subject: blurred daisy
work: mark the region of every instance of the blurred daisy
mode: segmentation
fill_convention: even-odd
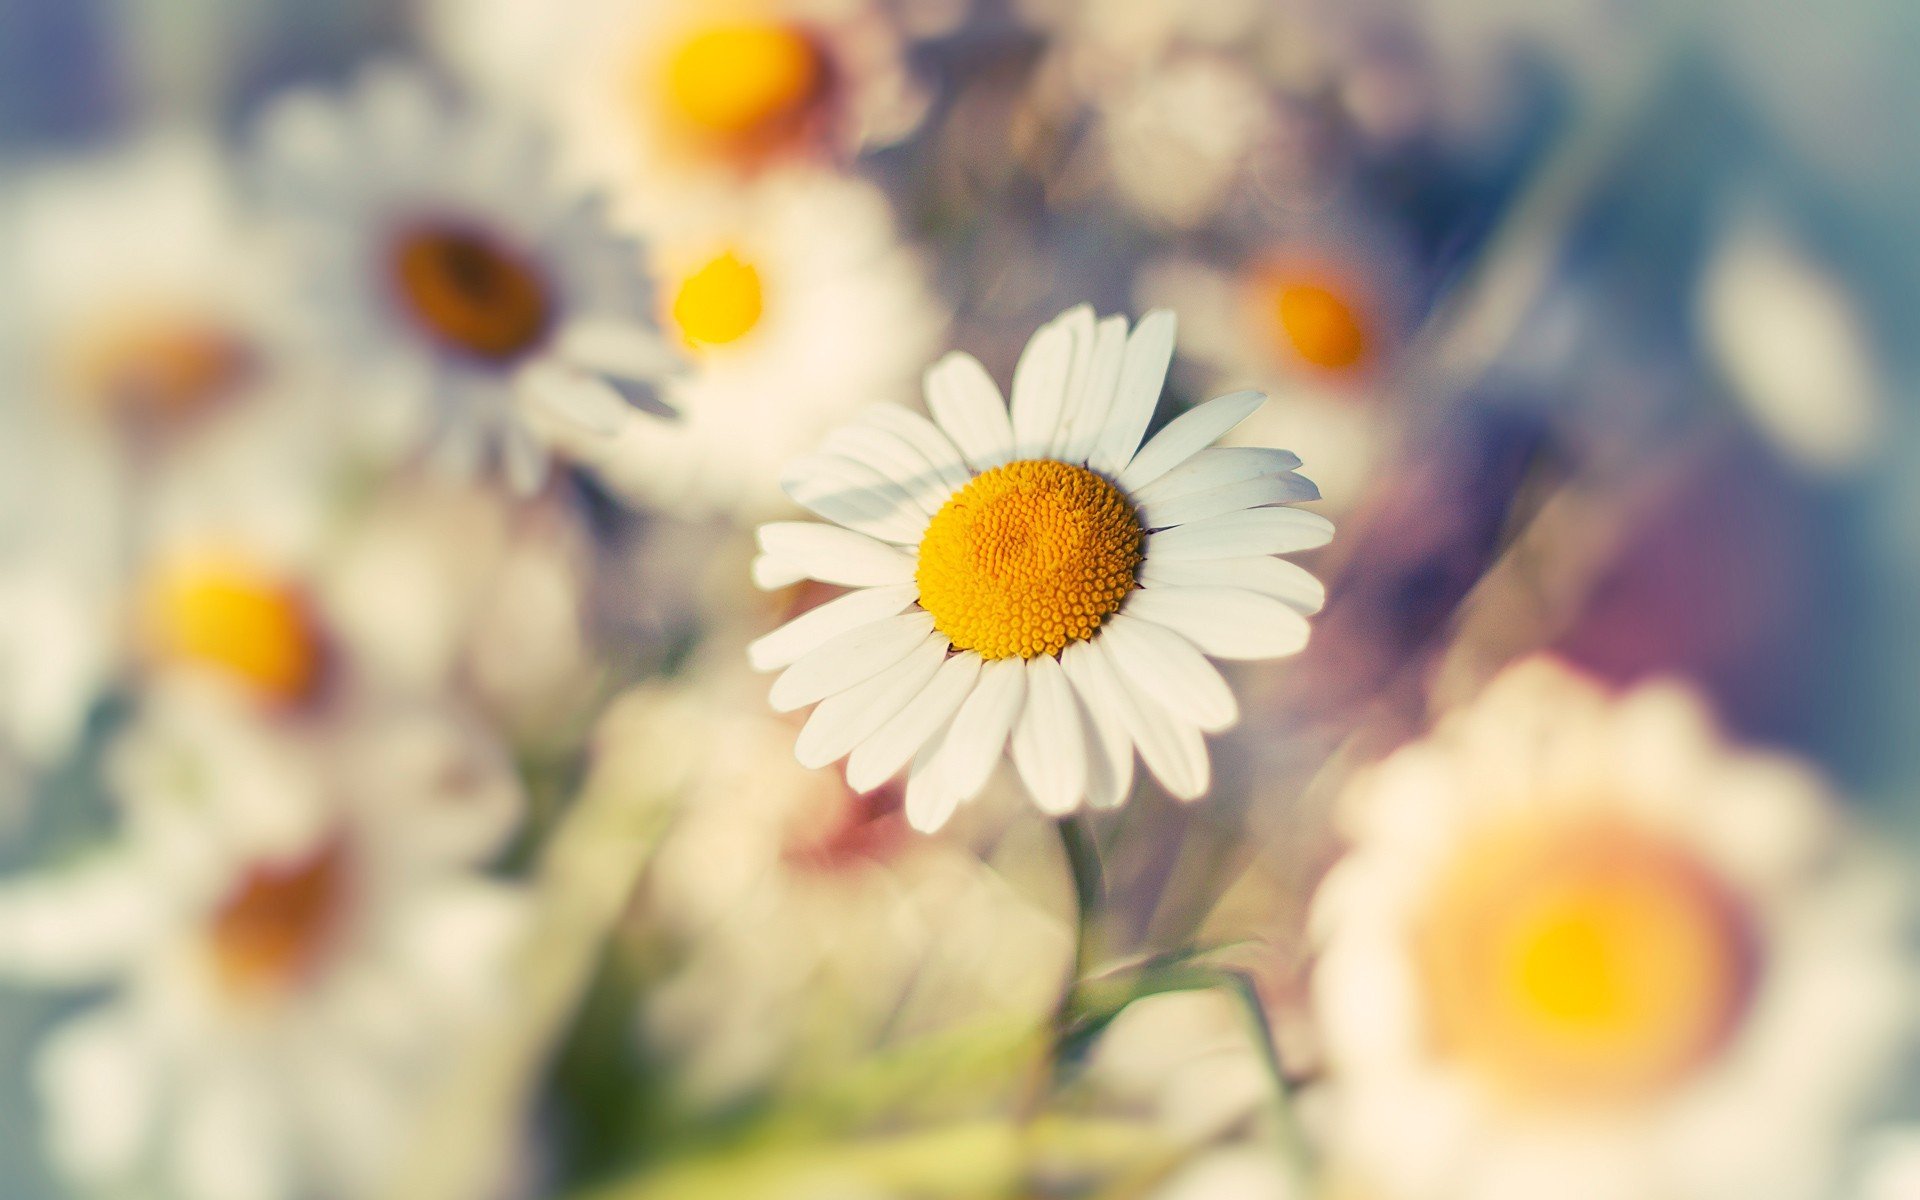
[[[681,420],[635,427],[611,443],[578,448],[617,489],[691,516],[723,510],[762,518],[790,508],[774,484],[783,465],[865,404],[909,393],[922,366],[937,348],[943,323],[917,254],[898,240],[885,197],[869,183],[819,172],[789,172],[655,227],[664,278],[663,322],[683,343],[692,366],[667,389]],[[874,340],[865,331],[885,327],[889,337]]]
[[[761,527],[754,579],[768,589],[807,579],[856,588],[753,643],[749,655],[759,669],[784,669],[770,697],[781,712],[820,702],[795,745],[801,763],[820,767],[848,755],[848,784],[869,792],[910,765],[905,811],[916,828],[933,830],[983,787],[1005,748],[1037,805],[1050,814],[1122,803],[1132,785],[1134,748],[1171,794],[1189,800],[1208,790],[1211,766],[1201,732],[1228,729],[1239,716],[1234,694],[1208,658],[1274,658],[1301,650],[1324,589],[1301,568],[1269,556],[1319,546],[1332,536],[1327,520],[1286,506],[1317,497],[1288,451],[1211,445],[1262,403],[1259,393],[1228,394],[1181,415],[1143,444],[1173,351],[1174,316],[1153,312],[1133,330],[1082,305],[1041,328],[1019,358],[1009,405],[975,358],[949,353],[925,375],[932,422],[901,408],[877,406],[786,472],[789,494],[836,525],[779,522]]]
[[[1343,802],[1354,849],[1321,886],[1312,923],[1322,951],[1313,982],[1330,1070],[1332,1140],[1338,1153],[1384,1198],[1552,1196],[1586,1200],[1653,1196],[1779,1198],[1828,1196],[1835,1151],[1866,1092],[1898,1050],[1912,1002],[1892,878],[1845,837],[1820,786],[1792,763],[1725,747],[1690,692],[1651,685],[1617,700],[1549,660],[1513,667],[1476,702],[1354,784]]]
[[[772,164],[803,159],[845,162],[863,147],[896,141],[916,125],[926,103],[907,75],[899,32],[886,6],[855,0],[601,0],[570,7],[567,21],[552,21],[549,7],[534,0],[436,3],[427,9],[427,37],[451,61],[487,86],[552,108],[568,163],[611,188],[619,211],[639,214],[679,208],[689,187],[723,186]]]
[[[676,360],[654,326],[652,290],[640,248],[609,230],[593,202],[553,182],[539,137],[516,117],[455,104],[421,76],[396,68],[369,71],[340,99],[303,93],[277,103],[262,123],[263,159],[269,192],[287,217],[317,304],[324,306],[337,360],[351,371],[364,416],[409,445],[426,445],[433,460],[470,473],[495,457],[517,490],[532,491],[546,476],[550,424],[600,435],[617,433],[636,407],[666,414],[656,389]]]
[[[34,1063],[51,1155],[66,1178],[86,1190],[200,1200],[366,1194],[408,1126],[411,1102],[454,1045],[449,1039],[488,1011],[525,914],[522,894],[475,872],[516,828],[521,800],[508,764],[463,725],[426,712],[384,713],[333,731],[323,745],[285,738],[208,692],[185,692],[150,710],[115,756],[127,832],[118,846],[76,866],[0,885],[0,974],[37,984],[110,988],[108,998],[52,1033]]]

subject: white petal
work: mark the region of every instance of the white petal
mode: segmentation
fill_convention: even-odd
[[[1325,588],[1312,574],[1296,564],[1271,557],[1254,557],[1178,560],[1156,560],[1150,557],[1143,562],[1139,574],[1141,585],[1149,587],[1222,587],[1240,589],[1274,597],[1306,616],[1318,612],[1325,603]]]
[[[974,685],[983,660],[976,654],[966,651],[949,657],[924,690],[905,705],[853,752],[847,763],[848,786],[861,793],[879,786],[901,770],[924,744],[954,716]]]
[[[1097,335],[1095,314],[1091,304],[1081,304],[1061,315],[1055,322],[1066,328],[1073,340],[1073,349],[1062,406],[1049,446],[1042,451],[1045,457],[1063,459],[1074,428],[1074,419],[1083,398],[1090,372]]]
[[[837,636],[800,658],[777,678],[770,692],[770,702],[776,711],[792,711],[862,682],[902,659],[934,635],[931,616],[923,612],[912,612],[878,621]]]
[[[1064,315],[1036,331],[1017,362],[1012,383],[1011,416],[1014,440],[1014,459],[1030,459],[1044,456],[1051,447],[1065,407],[1068,382],[1074,354],[1074,332]]]
[[[756,587],[770,591],[789,586],[808,578],[806,570],[789,560],[766,554],[755,556],[749,572]]]
[[[1166,562],[1290,553],[1318,548],[1330,542],[1335,531],[1331,522],[1319,514],[1295,508],[1263,508],[1246,510],[1188,523],[1150,535],[1146,543],[1145,560]]]
[[[953,793],[956,802],[972,799],[987,783],[1026,700],[1027,669],[1020,659],[990,661],[983,666],[979,682],[956,715],[931,763],[944,787]]]
[[[915,412],[893,405],[876,405],[864,410],[861,420],[868,425],[895,434],[918,450],[935,469],[947,493],[964,488],[970,480],[972,474],[959,450],[947,436],[929,420]]]
[[[830,639],[850,630],[899,613],[914,602],[917,592],[912,584],[856,590],[815,607],[749,644],[747,651],[750,664],[757,670],[765,671],[783,668]]]
[[[932,765],[939,756],[945,737],[944,733],[933,737],[917,754],[910,770],[904,798],[904,810],[911,827],[923,833],[934,833],[944,826],[957,809],[960,799],[956,790],[948,786],[945,776]]]
[[[162,1115],[160,1066],[155,1046],[123,1004],[101,1006],[68,1021],[48,1037],[35,1062],[35,1081],[47,1111],[49,1149],[62,1170],[79,1181],[98,1187],[128,1181],[153,1143],[156,1120]]]
[[[1138,503],[1151,503],[1236,482],[1292,471],[1301,465],[1298,456],[1288,451],[1262,447],[1209,447],[1200,450],[1150,484],[1138,489],[1134,496]]]
[[[1124,360],[1127,341],[1127,323],[1124,317],[1115,315],[1099,322],[1087,367],[1085,380],[1073,405],[1072,418],[1058,456],[1063,461],[1083,463],[1092,455],[1111,411]]]
[[[1008,411],[996,385],[976,358],[960,352],[951,352],[928,369],[923,380],[928,407],[937,423],[976,471],[983,471],[1007,462],[1012,454],[1013,434]]]
[[[794,501],[823,518],[878,539],[897,544],[917,544],[929,517],[907,494],[871,468],[838,455],[817,454],[794,461],[783,474],[780,485]]]
[[[1266,398],[1258,391],[1241,391],[1218,397],[1185,412],[1159,431],[1134,457],[1116,481],[1123,490],[1134,491],[1149,484],[1209,446],[1255,411]]]
[[[1231,483],[1166,499],[1140,503],[1138,510],[1144,526],[1154,531],[1246,509],[1278,504],[1290,504],[1319,499],[1318,489],[1302,476],[1290,472]]]
[[[1309,628],[1306,618],[1278,600],[1238,589],[1189,587],[1142,587],[1129,595],[1122,610],[1129,615],[1163,625],[1191,641],[1206,654],[1222,659],[1260,659],[1286,656],[1299,652],[1307,643]]]
[[[757,532],[758,544],[767,554],[803,572],[805,577],[843,586],[876,586],[912,582],[916,560],[898,549],[854,530],[809,522],[775,522],[761,526]]]
[[[615,387],[602,377],[583,373],[552,362],[542,362],[529,366],[516,377],[516,389],[526,401],[543,408],[567,423],[595,436],[609,437],[620,432],[634,416],[634,409]]]
[[[1113,402],[1088,463],[1089,468],[1110,476],[1116,476],[1134,456],[1157,405],[1173,354],[1176,321],[1170,310],[1156,310],[1144,316],[1129,337]]]
[[[131,853],[106,853],[60,869],[8,880],[0,890],[0,979],[58,985],[96,984],[122,973],[165,928],[170,914],[167,905],[155,903],[156,875]]]
[[[1047,654],[1026,661],[1027,701],[1012,732],[1011,747],[1016,768],[1039,809],[1050,815],[1063,815],[1077,808],[1086,795],[1086,734],[1070,684],[1058,661]]]
[[[552,460],[547,450],[524,424],[516,420],[508,420],[500,432],[500,452],[509,489],[519,496],[531,496],[545,483]]]
[[[892,482],[929,516],[937,512],[950,493],[941,472],[918,447],[896,432],[866,423],[854,423],[835,431],[822,444],[823,452],[842,456],[862,464]],[[952,462],[960,462],[956,452]]]
[[[1102,638],[1086,643],[1096,652],[1087,657],[1100,699],[1119,715],[1149,770],[1176,799],[1193,800],[1204,794],[1210,782],[1210,765],[1199,729],[1177,718],[1125,680]]]
[[[1096,655],[1089,643],[1077,642],[1068,646],[1061,656],[1062,666],[1074,687],[1088,735],[1088,798],[1090,806],[1101,809],[1116,807],[1126,799],[1133,782],[1133,744],[1122,719],[1113,705],[1107,702],[1099,685],[1100,675],[1087,660]]]
[[[595,371],[648,380],[683,368],[684,362],[660,336],[642,324],[621,318],[590,316],[572,320],[560,331],[556,341],[556,357]]]
[[[201,1200],[280,1200],[295,1195],[293,1149],[285,1106],[265,1077],[229,1059],[223,1062],[200,1065],[181,1103],[169,1141],[177,1192]]]
[[[1206,732],[1217,732],[1232,726],[1238,718],[1238,708],[1231,689],[1219,672],[1191,643],[1164,627],[1119,613],[1110,617],[1098,636],[1112,660],[1139,692],[1156,700],[1172,714]]]
[[[795,741],[795,758],[806,768],[821,768],[850,753],[924,689],[947,657],[945,639],[931,638],[900,661],[858,685],[822,700]]]

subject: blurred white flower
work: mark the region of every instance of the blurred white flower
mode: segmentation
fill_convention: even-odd
[[[125,827],[122,841],[89,861],[0,884],[0,975],[46,986],[108,987],[108,997],[50,1034],[35,1063],[51,1154],[65,1177],[86,1190],[197,1200],[259,1200],[315,1194],[365,1194],[408,1129],[411,1103],[464,1031],[492,1005],[526,914],[521,892],[476,873],[518,825],[521,795],[506,761],[468,726],[426,709],[359,714],[320,733],[265,726],[221,693],[179,688],[150,707],[113,756]]]
[[[1312,983],[1329,1065],[1331,1146],[1368,1189],[1391,1200],[1469,1200],[1548,1195],[1583,1200],[1665,1196],[1749,1200],[1830,1196],[1838,1149],[1869,1092],[1911,1032],[1912,981],[1900,945],[1901,896],[1891,872],[1846,834],[1821,786],[1796,764],[1722,744],[1697,698],[1674,685],[1650,685],[1618,700],[1548,659],[1509,668],[1477,701],[1351,784],[1340,810],[1354,848],[1321,885],[1312,922],[1321,953]]]
[[[1142,446],[1174,350],[1173,314],[1151,313],[1129,334],[1124,316],[1100,321],[1081,305],[1036,332],[1015,368],[1010,406],[976,358],[951,352],[926,373],[931,422],[903,408],[877,406],[788,469],[784,481],[792,498],[835,524],[775,523],[761,527],[754,580],[769,589],[808,579],[857,589],[799,617],[749,648],[756,668],[783,669],[770,698],[780,712],[819,703],[795,745],[801,763],[818,768],[848,755],[847,783],[869,792],[909,767],[905,810],[916,828],[935,830],[982,787],[1006,751],[1036,803],[1049,814],[1122,804],[1132,786],[1134,749],[1173,796],[1192,800],[1207,792],[1211,770],[1202,732],[1228,729],[1239,716],[1233,692],[1209,660],[1283,657],[1301,650],[1325,592],[1302,568],[1270,556],[1325,544],[1333,529],[1325,519],[1287,506],[1318,496],[1289,451],[1211,445],[1263,402],[1258,392],[1227,394],[1180,415]]]
[[[676,211],[694,195],[717,194],[770,166],[800,160],[846,162],[862,148],[896,141],[917,126],[926,100],[908,75],[897,19],[888,6],[859,0],[594,0],[571,5],[563,22],[541,0],[441,0],[425,8],[425,36],[456,68],[487,87],[551,110],[568,170],[611,190],[616,212],[637,217]]]
[[[520,114],[459,104],[419,74],[389,65],[367,71],[342,97],[300,92],[276,102],[262,122],[262,169],[268,194],[286,218],[313,302],[323,307],[333,363],[367,428],[410,449],[424,445],[433,461],[470,475],[495,458],[517,491],[532,491],[545,479],[551,426],[605,436],[619,431],[637,408],[666,416],[657,390],[678,361],[655,325],[651,282],[641,247],[610,229],[593,199],[553,179],[542,140]]]
[[[694,516],[718,512],[763,518],[791,509],[776,485],[781,467],[863,406],[906,397],[938,345],[945,319],[929,291],[921,260],[897,238],[884,195],[867,182],[818,172],[785,172],[710,204],[690,207],[650,228],[667,283],[662,322],[686,344],[692,367],[666,390],[681,419],[635,427],[601,446],[581,445],[577,451],[617,489],[664,509]]]

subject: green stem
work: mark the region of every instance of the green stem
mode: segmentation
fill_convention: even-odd
[[[1081,816],[1071,815],[1056,819],[1055,828],[1060,840],[1074,895],[1074,945],[1072,961],[1049,1023],[1044,1046],[1014,1107],[1017,1121],[1030,1124],[1038,1115],[1059,1080],[1063,1049],[1076,1030],[1079,994],[1093,959],[1094,926],[1105,902],[1105,882],[1097,842]]]

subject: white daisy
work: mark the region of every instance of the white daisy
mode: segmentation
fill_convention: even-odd
[[[287,737],[201,691],[149,710],[115,757],[128,830],[117,847],[69,869],[0,884],[0,973],[19,981],[110,988],[107,998],[52,1033],[35,1062],[51,1156],[66,1178],[89,1192],[201,1200],[368,1194],[408,1129],[412,1105],[458,1044],[454,1038],[491,1009],[526,913],[521,892],[477,874],[517,825],[521,796],[506,762],[462,724],[422,711],[371,714],[316,745]]]
[[[619,212],[639,215],[677,209],[690,195],[721,188],[773,165],[798,161],[845,162],[864,147],[891,143],[913,130],[925,108],[925,97],[911,81],[903,55],[902,36],[889,7],[861,0],[594,0],[570,6],[564,22],[539,0],[455,0],[426,7],[426,39],[460,69],[486,86],[550,108],[569,168],[610,187]]]
[[[754,579],[768,589],[808,578],[856,590],[806,613],[749,647],[756,667],[783,670],[770,699],[783,712],[820,701],[795,745],[801,763],[820,767],[848,755],[848,784],[867,792],[910,765],[906,810],[915,827],[933,830],[983,787],[1005,748],[1037,805],[1050,814],[1121,804],[1132,783],[1134,749],[1171,794],[1189,800],[1207,791],[1211,771],[1202,733],[1227,729],[1239,716],[1234,695],[1208,657],[1259,660],[1298,652],[1324,589],[1300,567],[1268,556],[1316,547],[1332,537],[1327,520],[1287,506],[1318,495],[1286,450],[1212,448],[1213,441],[1260,406],[1258,393],[1224,395],[1177,417],[1143,444],[1174,348],[1173,314],[1152,312],[1129,334],[1122,316],[1099,321],[1082,305],[1040,328],[1016,365],[1010,406],[975,358],[952,352],[928,370],[924,384],[933,422],[903,409],[879,405],[790,468],[784,482],[794,499],[837,524],[775,523],[761,527]]]
[[[420,75],[390,67],[368,71],[345,97],[300,94],[277,103],[262,125],[268,192],[285,213],[334,336],[336,360],[349,370],[364,413],[444,463],[469,471],[496,455],[517,490],[532,491],[549,466],[544,421],[606,436],[620,430],[636,407],[666,414],[656,388],[677,361],[654,326],[652,289],[639,248],[607,227],[595,202],[553,181],[540,138],[514,115],[457,104]]]
[[[920,370],[939,344],[944,319],[929,292],[920,256],[897,237],[887,201],[878,188],[861,180],[812,171],[784,173],[649,227],[666,282],[661,321],[683,342],[692,365],[666,389],[681,418],[673,423],[648,422],[605,444],[577,448],[616,489],[686,515],[728,512],[761,519],[791,510],[775,483],[781,467],[867,403],[909,393]],[[891,334],[878,344],[863,331],[883,327]]]
[[[1320,956],[1312,982],[1329,1065],[1329,1132],[1334,1152],[1375,1193],[1390,1200],[1486,1200],[1548,1195],[1576,1200],[1808,1198],[1830,1195],[1837,1152],[1871,1087],[1911,1033],[1912,978],[1900,941],[1900,895],[1891,873],[1844,833],[1820,785],[1794,763],[1725,746],[1692,693],[1658,684],[1617,699],[1549,660],[1513,667],[1471,705],[1352,784],[1341,804],[1354,850],[1324,880],[1312,912]]]

